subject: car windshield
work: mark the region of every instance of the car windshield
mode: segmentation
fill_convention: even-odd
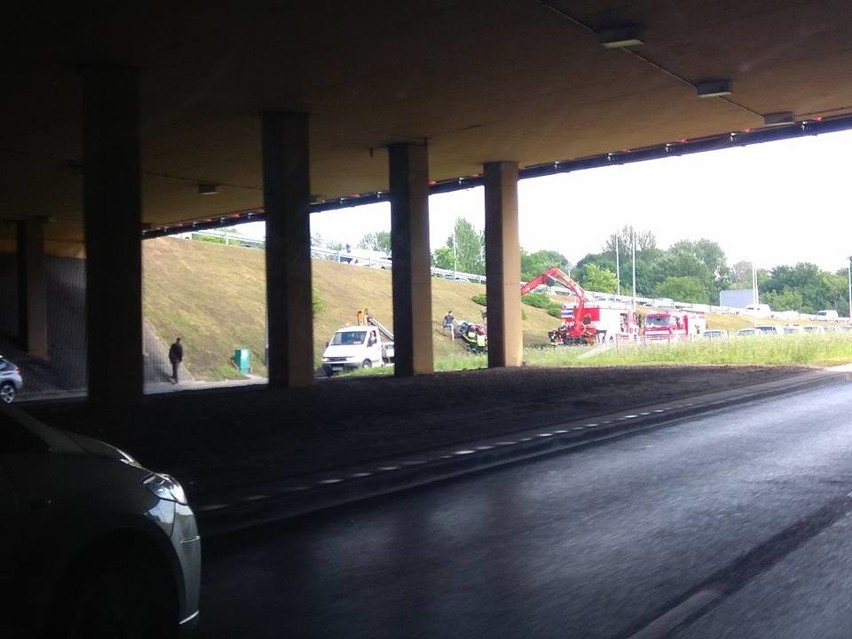
[[[671,325],[671,316],[667,315],[650,315],[650,314],[646,316],[646,327],[667,327]]]
[[[366,331],[359,331],[342,331],[335,333],[331,342],[332,345],[359,345],[364,343]]]

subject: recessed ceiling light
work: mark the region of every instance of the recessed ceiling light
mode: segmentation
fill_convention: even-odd
[[[641,35],[641,28],[635,25],[623,26],[603,29],[598,32],[599,43],[605,48],[623,48],[644,45]]]
[[[795,123],[794,114],[790,111],[786,111],[782,112],[778,112],[768,113],[764,115],[764,126],[781,126]]]
[[[218,194],[217,185],[212,183],[199,183],[198,186],[198,193],[201,195],[214,195]]]
[[[719,97],[729,95],[732,93],[731,82],[729,79],[720,79],[716,80],[709,80],[696,83],[695,85],[698,97]]]

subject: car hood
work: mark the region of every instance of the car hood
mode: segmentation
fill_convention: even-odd
[[[136,460],[130,455],[116,447],[94,438],[80,434],[71,432],[64,432],[64,434],[76,444],[85,452],[92,455],[116,460],[131,464],[137,465]]]
[[[85,454],[124,462],[129,464],[138,465],[136,461],[128,454],[116,447],[94,438],[80,434],[55,428],[33,418],[25,412],[13,407],[7,406],[3,409],[9,412],[16,413],[18,421],[46,443],[51,452],[62,454]]]

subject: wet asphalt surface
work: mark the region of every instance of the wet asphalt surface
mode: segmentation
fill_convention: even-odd
[[[807,386],[670,420],[662,427],[373,499],[213,537],[205,542],[201,637],[562,637],[820,638],[847,637],[852,623],[852,497],[852,385],[838,378],[831,383]]]

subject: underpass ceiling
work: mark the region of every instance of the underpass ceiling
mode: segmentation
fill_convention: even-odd
[[[133,65],[140,69],[145,223],[155,226],[262,207],[259,113],[265,109],[302,110],[310,115],[311,192],[323,198],[388,189],[386,146],[394,141],[428,141],[432,180],[478,174],[485,161],[511,160],[527,166],[760,127],[765,113],[791,111],[797,120],[852,114],[852,14],[845,0],[775,1],[752,0],[588,1],[547,0],[374,0],[364,3],[267,1],[206,3],[153,0],[115,12],[114,4],[78,4],[47,13],[36,4],[22,5],[7,17],[8,33],[0,76],[7,98],[0,107],[0,219],[14,220],[33,215],[52,217],[47,233],[52,240],[73,243],[82,239],[79,63],[92,62]],[[641,25],[644,44],[631,50],[606,49],[598,43],[598,30],[625,22]],[[694,83],[716,78],[731,79],[732,95],[698,99]],[[198,196],[197,183],[221,184],[216,197]]]

